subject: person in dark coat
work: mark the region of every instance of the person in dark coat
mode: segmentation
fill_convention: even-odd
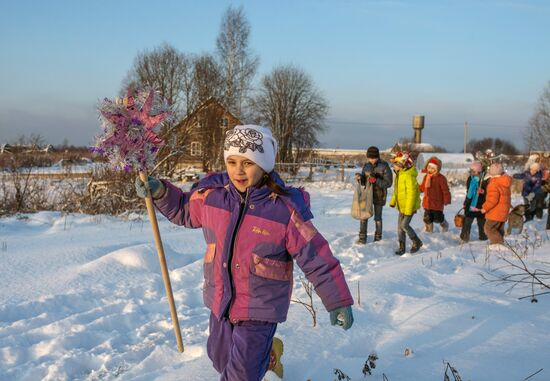
[[[364,184],[368,181],[373,185],[373,199],[375,228],[374,241],[378,241],[382,239],[382,233],[383,229],[382,220],[382,209],[386,202],[387,194],[387,189],[393,184],[393,176],[392,171],[388,163],[380,158],[379,149],[374,146],[370,146],[367,151],[367,162],[363,167],[362,172],[356,176],[356,180]],[[360,223],[359,237],[356,243],[364,245],[367,241],[367,232],[368,220],[361,220]]]
[[[465,200],[463,204],[465,217],[460,236],[461,240],[465,243],[469,242],[471,229],[474,219],[477,221],[479,236],[479,240],[484,241],[488,239],[484,231],[485,219],[484,215],[481,212],[481,208],[484,203],[487,189],[488,179],[484,179],[484,175],[482,166],[480,162],[473,162],[470,167],[470,175],[467,180],[466,187],[467,192]]]
[[[537,204],[544,194],[542,189],[543,175],[540,164],[538,163],[532,163],[529,168],[529,169],[521,173],[515,174],[514,173],[513,178],[523,180],[522,195],[524,199],[525,211],[525,221],[529,221],[533,219],[535,215]]]

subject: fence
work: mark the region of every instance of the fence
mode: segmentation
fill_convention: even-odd
[[[354,162],[348,162],[342,161],[341,163],[333,162],[325,162],[321,163],[317,162],[289,163],[275,163],[275,169],[284,181],[289,183],[300,182],[327,181],[334,181],[349,182],[354,177],[356,173],[361,171],[361,167],[357,166]]]

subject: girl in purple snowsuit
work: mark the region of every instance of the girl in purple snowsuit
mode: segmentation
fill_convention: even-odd
[[[228,131],[224,144],[224,158],[227,172],[206,176],[189,192],[185,192],[166,181],[149,178],[148,182],[156,208],[173,223],[191,228],[202,228],[206,243],[203,296],[205,305],[211,310],[207,351],[215,369],[221,374],[220,381],[260,381],[268,369],[273,339],[277,324],[286,320],[291,297],[293,281],[293,264],[295,260],[315,289],[330,315],[331,325],[339,324],[346,330],[353,324],[352,308],[353,300],[339,262],[333,255],[328,243],[312,224],[308,193],[301,189],[286,187],[274,170],[277,143],[268,128],[246,124]],[[135,183],[139,195],[145,195],[144,185],[138,178]]]

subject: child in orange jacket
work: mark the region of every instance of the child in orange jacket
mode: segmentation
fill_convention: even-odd
[[[486,199],[482,206],[481,212],[485,215],[486,221],[484,228],[486,234],[491,244],[504,244],[504,225],[508,218],[509,212],[511,205],[511,192],[512,178],[504,173],[502,164],[498,163],[492,163],[489,169],[490,180],[487,189]]]

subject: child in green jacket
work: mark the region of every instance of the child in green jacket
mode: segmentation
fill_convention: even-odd
[[[394,188],[393,194],[390,203],[390,207],[396,207],[399,212],[398,225],[398,231],[399,249],[394,253],[397,255],[403,255],[406,250],[406,234],[412,240],[411,253],[417,252],[423,244],[410,224],[413,216],[420,207],[420,193],[417,178],[418,173],[408,152],[399,152],[392,161],[392,165],[395,173]]]

